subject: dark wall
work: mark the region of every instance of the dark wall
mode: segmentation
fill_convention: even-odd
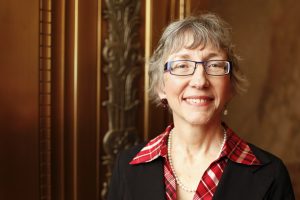
[[[231,0],[231,1],[221,0],[206,1],[206,8],[219,14],[231,24],[233,33],[233,38],[236,44],[236,49],[241,57],[241,67],[245,72],[250,82],[250,86],[247,93],[234,99],[229,107],[229,114],[226,120],[242,137],[282,158],[289,170],[298,199],[300,197],[300,153],[299,149],[300,135],[300,108],[298,104],[300,100],[299,90],[300,84],[300,41],[299,36],[300,26],[299,15],[300,3],[292,0],[282,0],[262,1],[258,0],[246,1]]]

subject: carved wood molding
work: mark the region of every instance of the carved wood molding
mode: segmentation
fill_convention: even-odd
[[[40,162],[40,200],[51,200],[51,24],[52,26],[51,17],[52,12],[51,7],[51,0],[40,0],[40,9],[39,38],[39,73],[39,114],[39,134],[40,156],[39,154]]]
[[[116,155],[120,150],[132,146],[138,142],[137,124],[138,112],[138,106],[141,102],[138,98],[138,88],[136,84],[137,79],[142,72],[140,46],[139,40],[140,0],[105,0],[107,10],[104,11],[104,17],[107,21],[108,27],[108,38],[105,39],[105,44],[103,50],[103,57],[106,64],[103,69],[107,79],[107,83],[108,99],[102,103],[107,108],[108,118],[108,130],[103,139],[103,146],[105,154],[102,158],[104,164],[107,168],[106,179],[103,183],[101,197],[105,199],[107,192],[114,160]]]

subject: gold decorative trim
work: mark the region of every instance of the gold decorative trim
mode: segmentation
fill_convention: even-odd
[[[189,0],[178,0],[180,1],[179,4],[180,4],[179,7],[179,19],[183,19],[185,17],[190,15],[191,11],[191,1]]]
[[[39,20],[40,18],[39,31],[39,96],[39,140],[40,156],[39,154],[40,161],[39,165],[40,173],[40,200],[51,200],[51,104],[51,67],[52,63],[51,56],[51,48],[52,44],[51,37],[52,32],[51,31],[52,26],[51,17],[52,13],[51,0],[40,0],[39,13],[40,11]]]
[[[146,4],[145,23],[145,58],[144,77],[144,139],[147,140],[149,136],[149,97],[148,93],[149,83],[149,78],[148,74],[149,68],[149,60],[151,52],[152,37],[151,33],[152,33],[152,7],[152,0],[146,0]]]
[[[104,101],[103,104],[106,107],[108,115],[108,130],[103,139],[103,146],[105,154],[102,158],[104,166],[107,166],[106,180],[103,184],[101,198],[106,199],[111,173],[115,157],[118,152],[123,149],[132,146],[138,142],[138,107],[141,102],[138,98],[139,87],[137,87],[139,81],[138,76],[142,74],[140,46],[139,40],[140,0],[120,0],[116,1],[106,0],[106,9],[104,13],[104,18],[107,19],[108,29],[108,36],[105,40],[105,45],[103,49],[103,58],[106,63],[103,70],[106,75],[107,81],[108,100]]]
[[[102,14],[102,1],[98,0],[97,23],[97,85],[96,104],[96,132],[97,132],[96,136],[96,140],[98,144],[97,146],[96,144],[96,150],[98,153],[96,159],[96,167],[97,165],[96,175],[97,195],[96,199],[100,199],[100,172],[100,163],[99,155],[101,154],[100,149],[100,130],[101,114],[100,116],[101,110],[101,61],[101,40],[102,34],[101,36]]]
[[[74,67],[73,76],[74,82],[73,89],[74,93],[73,102],[73,109],[74,113],[73,116],[73,146],[72,144],[73,150],[73,182],[74,200],[77,200],[77,189],[78,185],[77,180],[77,175],[78,167],[77,169],[78,163],[77,159],[78,157],[78,150],[77,146],[78,142],[77,143],[78,135],[77,129],[78,119],[78,90],[78,0],[74,0],[74,47],[73,56]]]
[[[190,16],[191,12],[191,0],[186,0],[185,12],[185,16]]]
[[[183,19],[185,16],[185,0],[179,0],[179,19]]]

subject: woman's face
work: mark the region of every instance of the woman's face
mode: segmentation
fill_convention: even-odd
[[[168,72],[164,72],[164,83],[159,93],[160,98],[166,98],[172,111],[175,125],[179,123],[187,123],[191,125],[206,125],[220,122],[223,109],[230,99],[232,95],[231,88],[230,77],[229,75],[219,76],[215,76],[207,75],[202,65],[198,64],[196,69],[193,75],[185,76],[179,76],[173,75]],[[194,61],[223,60],[227,59],[225,52],[219,49],[215,48],[208,43],[203,49],[202,45],[195,49],[189,49],[183,48],[169,56],[167,61],[170,61],[186,59]]]

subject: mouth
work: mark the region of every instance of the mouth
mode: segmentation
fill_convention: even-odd
[[[205,106],[211,103],[214,99],[214,98],[206,96],[201,96],[197,97],[187,97],[182,99],[187,103],[191,105],[204,106]]]

